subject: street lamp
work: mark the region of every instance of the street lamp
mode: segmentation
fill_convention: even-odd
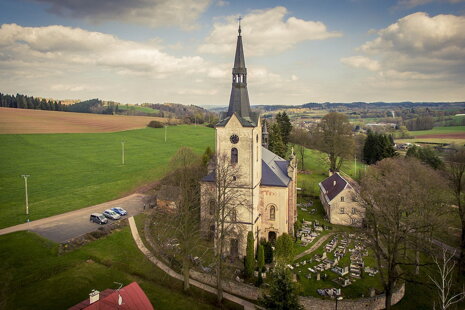
[[[338,309],[338,301],[342,300],[344,298],[341,296],[336,296],[336,310]]]
[[[30,175],[26,175],[26,174],[24,175],[20,175],[24,178],[25,182],[25,197],[26,211],[26,215],[29,215],[28,198],[28,194],[27,179]]]

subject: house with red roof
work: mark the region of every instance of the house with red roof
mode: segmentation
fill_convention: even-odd
[[[356,189],[343,177],[337,172],[319,183],[320,193],[320,199],[330,223],[339,225],[362,226],[365,213],[364,207],[358,202]]]
[[[132,282],[132,283],[117,290],[107,289],[101,292],[94,290],[89,294],[89,298],[68,309],[71,310],[79,310],[83,309],[88,310],[112,310],[116,309],[123,310],[154,310],[153,306],[141,288],[136,282]]]

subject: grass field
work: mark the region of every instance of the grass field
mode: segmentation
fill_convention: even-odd
[[[415,136],[415,137],[425,135],[442,135],[460,133],[465,134],[465,126],[450,126],[446,127],[434,127],[434,128],[430,130],[416,131],[411,131],[411,134]]]
[[[2,148],[0,155],[0,228],[25,222],[24,181],[21,174],[29,174],[28,182],[30,221],[104,202],[120,197],[142,185],[158,179],[167,171],[167,165],[171,156],[182,146],[192,147],[198,153],[203,152],[207,146],[214,147],[214,130],[206,127],[184,125],[167,127],[167,143],[164,142],[164,129],[149,128],[112,133],[80,134],[40,134],[18,135],[0,135],[0,144]],[[125,143],[125,166],[121,163],[123,139]]]
[[[134,281],[138,282],[156,309],[216,309],[210,302],[216,298],[212,297],[194,289],[191,296],[182,293],[182,285],[180,281],[174,280],[150,263],[137,248],[132,238],[129,227],[123,229],[71,252],[58,254],[58,245],[39,237],[33,233],[21,232],[0,236],[0,309],[65,309],[87,298],[92,289],[103,290],[108,288],[113,289],[118,288],[116,282],[126,285]]]
[[[1,107],[0,110],[0,134],[59,133],[85,133],[114,132],[133,129],[144,128],[152,120],[156,120],[162,122],[168,122],[167,118],[140,116],[108,115],[84,113],[78,113],[24,109],[6,108]],[[171,120],[172,122],[177,120]]]
[[[157,109],[153,109],[149,107],[147,107],[131,105],[125,106],[127,105],[121,105],[117,108],[122,111],[133,111],[146,113],[150,114],[157,113],[160,111]]]

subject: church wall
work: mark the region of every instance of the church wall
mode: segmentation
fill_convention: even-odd
[[[268,240],[268,233],[272,231],[276,232],[276,237],[284,233],[288,233],[288,196],[289,192],[287,187],[282,187],[260,186],[260,205],[259,209],[261,214],[259,228],[260,232],[259,237]],[[270,209],[273,204],[275,207],[275,219],[274,221],[270,219]]]

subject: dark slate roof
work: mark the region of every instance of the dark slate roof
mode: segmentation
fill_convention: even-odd
[[[322,188],[329,201],[328,202],[332,200],[341,192],[348,186],[350,187],[349,183],[341,176],[340,177],[339,173],[334,173],[333,175],[327,178],[320,183],[319,182],[320,188]]]
[[[234,64],[234,68],[245,68],[245,61],[242,42],[242,37],[239,32],[237,41],[235,59]]]
[[[275,154],[270,151],[264,147],[262,147],[262,174],[261,185],[272,186],[287,187],[291,179],[287,173],[287,169],[289,165],[289,162]]]

